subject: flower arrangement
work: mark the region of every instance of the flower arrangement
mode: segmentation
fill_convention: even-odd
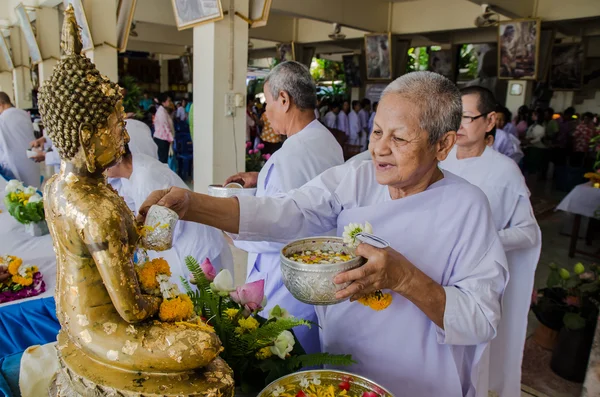
[[[378,290],[357,300],[358,302],[376,311],[380,311],[386,309],[391,304],[393,299],[391,293],[384,293]],[[362,232],[373,234],[373,230],[372,226],[369,222],[365,222],[365,225],[355,223],[351,223],[344,227],[343,238],[344,243],[354,248],[358,247],[359,243],[355,237]]]
[[[0,257],[0,303],[8,302],[41,294],[45,291],[45,285],[42,275],[37,267],[23,264],[22,259],[18,257],[9,255]]]
[[[349,365],[354,363],[349,355],[333,355],[325,353],[306,354],[291,330],[299,326],[312,326],[308,321],[291,317],[285,309],[278,306],[269,311],[266,318],[259,315],[266,304],[264,293],[264,280],[255,281],[236,288],[233,283],[233,277],[227,269],[217,273],[208,259],[200,264],[193,257],[186,257],[186,264],[191,273],[191,280],[196,286],[195,291],[187,280],[181,279],[198,315],[207,319],[208,324],[213,327],[224,348],[221,356],[234,371],[236,385],[243,393],[258,392],[274,380],[303,368],[327,365]]]
[[[596,172],[588,172],[584,174],[584,178],[589,179],[592,184],[593,188],[600,188],[600,173],[598,169]]]
[[[261,150],[264,149],[264,144],[258,144],[254,150],[252,147],[252,142],[247,142],[246,145],[247,154],[246,155],[246,172],[259,172],[272,155],[269,154],[261,154]]]
[[[357,379],[351,375],[342,373],[317,371],[304,371],[285,378],[278,381],[263,392],[266,396],[281,397],[375,397],[390,396],[387,392],[379,387],[367,381]]]
[[[137,266],[136,270],[141,288],[145,293],[163,297],[159,310],[159,317],[161,321],[168,322],[175,322],[188,321],[195,317],[194,306],[189,296],[180,292],[178,286],[168,281],[171,275],[171,271],[167,261],[162,258],[158,258],[143,263]]]
[[[37,223],[45,220],[42,196],[38,193],[36,188],[31,186],[25,187],[23,183],[15,179],[9,181],[5,189],[5,193],[4,202],[9,212],[18,222],[26,225],[32,223]]]

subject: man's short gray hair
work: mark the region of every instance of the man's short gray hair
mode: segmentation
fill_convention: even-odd
[[[279,64],[269,72],[265,80],[265,84],[269,82],[269,87],[272,97],[276,100],[282,91],[287,92],[296,106],[301,109],[315,109],[317,100],[316,91],[316,87],[309,70],[306,66],[298,62],[292,61],[288,61]]]
[[[421,129],[427,132],[429,136],[429,143],[434,146],[448,131],[456,131],[460,128],[462,117],[462,104],[460,91],[453,82],[439,74],[426,71],[421,71],[405,74],[388,85],[382,93],[382,98],[389,94],[398,94],[408,99],[419,108],[419,122]]]

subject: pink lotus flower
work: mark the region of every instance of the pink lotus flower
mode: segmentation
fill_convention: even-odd
[[[585,272],[579,275],[580,280],[587,281],[594,281],[596,277],[594,272],[592,271],[585,271]]]
[[[257,150],[250,149],[248,153],[252,155],[253,154],[257,153]]]
[[[264,280],[259,280],[254,282],[246,284],[240,287],[237,287],[236,290],[230,293],[230,296],[233,301],[241,305],[246,309],[252,312],[260,308],[264,297]]]
[[[252,142],[248,141],[247,143],[246,141],[246,149],[250,149],[252,146]]]
[[[265,144],[261,143],[257,145],[257,149],[261,150],[264,149],[264,145]]]
[[[580,307],[580,301],[579,297],[575,296],[567,296],[565,300],[566,304],[570,306]]]
[[[206,258],[201,264],[200,266],[207,280],[212,282],[215,279],[216,275],[216,271],[210,260],[211,259]]]
[[[264,160],[269,160],[271,156],[271,154],[267,154],[269,153],[265,154],[262,156]]]

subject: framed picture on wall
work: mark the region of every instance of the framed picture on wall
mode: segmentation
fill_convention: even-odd
[[[365,91],[365,98],[370,99],[371,103],[378,102],[380,99],[383,92],[387,86],[387,84],[366,84]]]
[[[78,26],[79,24],[82,43],[82,52],[90,51],[94,49],[94,44],[91,33],[90,29],[83,6],[81,0],[65,0],[65,6],[72,5],[74,9],[74,13]]]
[[[498,56],[499,62],[498,77],[501,79],[530,79],[535,80],[538,72],[538,64],[541,20],[537,19],[524,19],[520,20],[503,21],[499,23],[498,32]]]
[[[376,33],[374,34],[365,34],[365,46],[366,68],[367,80],[392,80],[392,65],[391,42],[391,33]]]
[[[352,87],[361,87],[360,57],[357,53],[352,55],[346,55],[342,57],[346,82],[347,86]]]
[[[28,16],[27,11],[21,2],[15,9],[18,20],[20,26],[27,44],[32,65],[35,65],[42,62],[42,58],[41,54],[35,35],[34,31]]]
[[[117,45],[119,52],[125,52],[126,50],[129,37],[133,21],[137,0],[119,0],[118,8],[117,13],[117,29],[118,43]]]
[[[182,30],[194,27],[205,23],[217,21],[223,19],[223,12],[221,2],[220,0],[172,0],[172,3],[178,30]]]
[[[268,21],[272,0],[250,0],[249,10],[250,28],[266,26]]]
[[[6,39],[0,30],[0,54],[1,52],[3,63],[4,61],[3,69],[5,68],[6,70],[2,70],[0,69],[2,71],[11,71],[15,68],[13,63],[11,54]]]
[[[288,61],[292,61],[296,59],[295,52],[295,47],[294,42],[290,42],[292,43],[283,43],[279,44],[276,46],[277,54],[276,56],[279,61],[282,62]]]
[[[554,45],[552,52],[552,63],[550,73],[550,88],[553,90],[578,90],[582,88],[583,84],[583,77],[585,54],[585,48],[584,43],[578,43]]]
[[[429,71],[434,72],[446,77],[452,81],[455,81],[455,60],[454,62],[456,51],[449,49],[446,50],[430,51],[429,56]]]

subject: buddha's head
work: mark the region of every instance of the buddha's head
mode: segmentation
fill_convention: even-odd
[[[79,31],[71,4],[65,12],[61,43],[65,54],[55,68],[50,79],[40,88],[38,98],[40,114],[49,136],[63,161],[86,167],[89,172],[103,171],[118,161],[124,153],[124,145],[130,141],[125,127],[124,112],[120,87],[100,74],[91,61],[81,53],[82,46]]]

